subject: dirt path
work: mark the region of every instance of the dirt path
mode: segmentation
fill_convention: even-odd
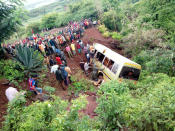
[[[8,101],[5,95],[5,91],[8,87],[8,86],[1,84],[5,82],[6,82],[6,81],[2,79],[1,81],[0,79],[0,128],[2,125],[2,123],[4,120],[3,116],[7,114],[6,113]]]

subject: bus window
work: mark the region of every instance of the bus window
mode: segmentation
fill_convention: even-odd
[[[98,52],[96,57],[102,64],[104,57],[105,57],[102,53]]]
[[[100,56],[100,52],[98,52],[96,56],[96,57],[98,60]]]
[[[114,66],[113,66],[111,71],[115,74],[117,73],[119,65],[115,63]]]
[[[119,76],[121,78],[134,80],[138,80],[139,79],[140,71],[141,70],[130,67],[125,67],[125,65],[122,69],[122,70]]]
[[[107,67],[111,70],[114,64],[114,61],[110,60],[108,66]]]
[[[106,57],[103,63],[104,65],[104,66],[108,67],[109,59]]]

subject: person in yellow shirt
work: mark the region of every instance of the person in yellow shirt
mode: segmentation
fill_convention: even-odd
[[[76,55],[75,44],[73,42],[71,45],[71,50],[72,48],[73,55]]]

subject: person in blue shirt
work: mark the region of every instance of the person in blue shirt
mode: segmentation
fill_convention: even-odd
[[[60,68],[63,79],[66,86],[70,85],[69,84],[68,79],[68,72],[66,72],[65,67],[64,65],[61,65]]]
[[[30,79],[29,77],[29,85],[30,91],[33,91],[37,94],[41,94],[42,92],[42,88],[37,87],[37,83],[36,78],[37,80],[37,75],[33,75]]]

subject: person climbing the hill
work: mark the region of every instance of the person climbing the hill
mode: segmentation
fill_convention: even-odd
[[[52,75],[52,73],[56,74],[56,72],[58,69],[59,65],[53,65],[51,68],[50,74],[51,73]]]
[[[57,55],[59,54],[54,55],[56,56],[56,61],[58,65],[61,65],[62,63],[61,58]]]
[[[28,80],[29,84],[30,91],[32,91],[36,94],[41,94],[42,92],[42,88],[37,87],[37,80],[36,82],[37,78],[37,75],[33,75],[30,79],[29,77],[29,82]]]
[[[75,45],[72,41],[71,47],[74,57],[76,54]]]
[[[61,54],[61,50],[56,48],[55,51],[55,52],[59,57]]]
[[[59,84],[60,82],[63,89],[64,90],[65,90],[64,81],[64,77],[63,79],[62,73],[60,67],[58,67],[55,73],[56,77],[56,78],[59,82]]]
[[[69,45],[67,45],[65,49],[68,54],[69,58],[73,57],[73,54],[72,53]]]
[[[40,51],[43,55],[44,56],[46,56],[45,49],[45,45],[41,42],[38,46]]]
[[[85,63],[84,64],[84,70],[87,77],[89,73],[90,72],[88,72],[90,67],[88,62],[87,62]]]
[[[68,79],[70,83],[72,83],[71,78],[72,73],[70,67],[66,66],[65,69],[65,70],[68,74]]]
[[[86,55],[87,62],[90,63],[91,61],[90,54],[88,52]]]
[[[76,46],[79,54],[81,54],[81,47],[79,43],[77,43]]]
[[[54,38],[52,37],[53,38],[49,40],[49,42],[54,52],[55,52],[56,46],[55,48],[55,43],[53,41]]]
[[[65,66],[64,65],[60,65],[60,67],[61,73],[63,77],[64,83],[66,86],[67,88],[69,84],[68,79],[68,73],[65,69]]]
[[[51,67],[56,64],[56,61],[54,61],[53,56],[50,56],[49,62],[50,66]]]
[[[84,49],[84,44],[82,40],[78,40],[79,45],[80,43],[81,49]]]

